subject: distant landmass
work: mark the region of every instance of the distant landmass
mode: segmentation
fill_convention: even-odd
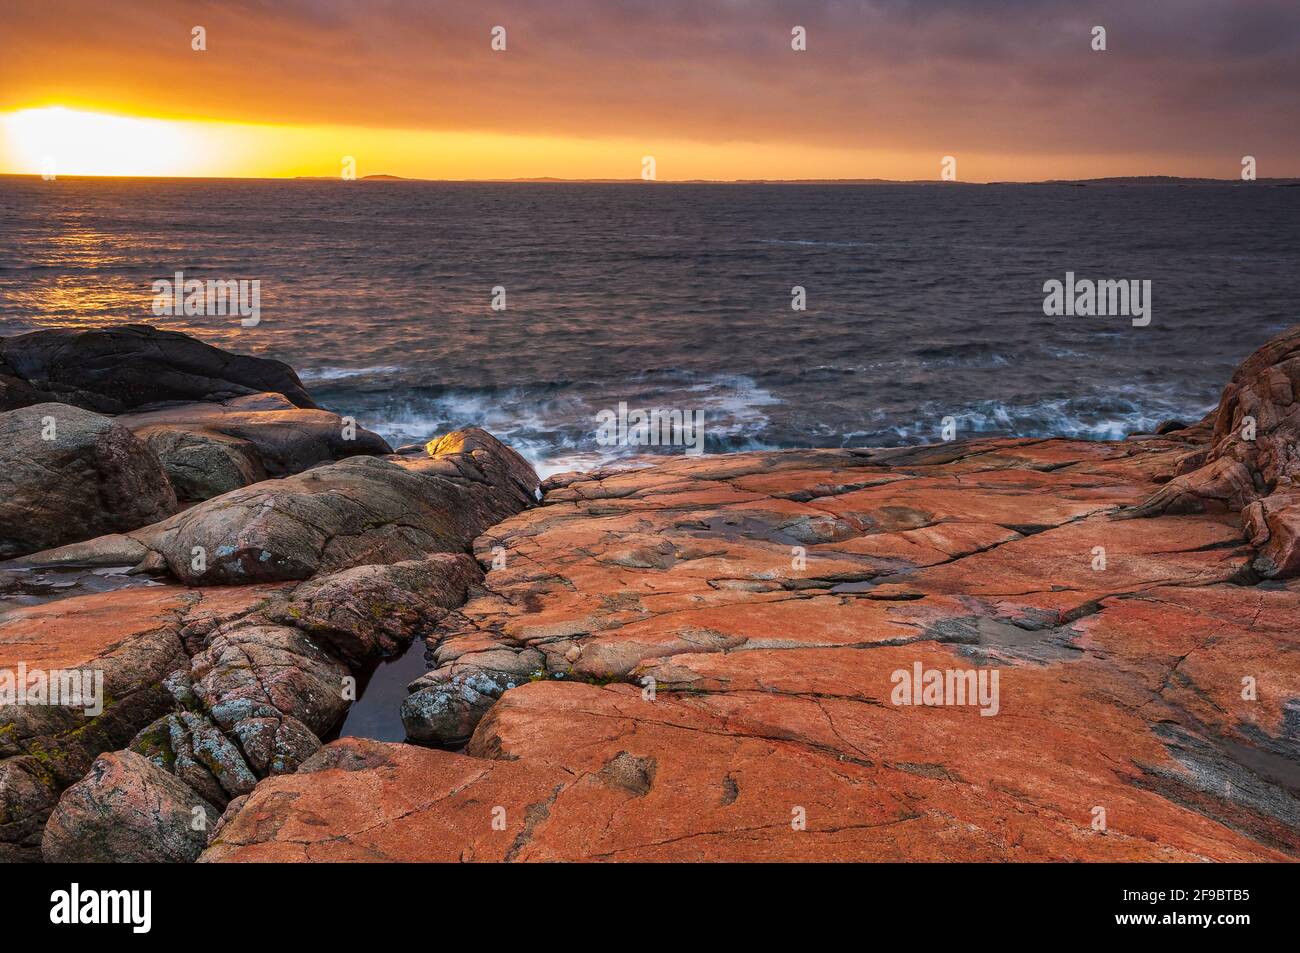
[[[409,180],[405,177],[387,174],[374,174],[360,177],[357,181],[400,181]],[[338,176],[294,176],[294,180],[325,181],[347,181]],[[438,181],[436,180],[425,180],[415,179],[409,181]]]
[[[1203,185],[1300,185],[1300,178],[1261,178],[1248,182],[1234,178],[1185,177],[1161,175],[1144,176],[1120,176],[1086,179],[1055,179],[1029,182],[995,181],[985,183],[956,180],[922,179],[898,180],[879,178],[744,179],[728,180],[707,179],[649,180],[649,184],[668,185],[700,184],[721,185],[805,185],[812,186],[861,185],[969,186],[992,185],[1058,185],[1097,186],[1154,185],[1192,186]],[[640,178],[566,178],[549,176],[470,180],[423,179],[381,174],[363,176],[360,180],[444,182],[522,183],[535,184],[644,184],[648,181]],[[318,177],[300,176],[299,179],[322,180],[339,180],[335,177]]]

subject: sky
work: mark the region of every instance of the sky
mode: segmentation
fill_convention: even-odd
[[[1237,178],[1245,155],[1255,156],[1259,177],[1300,176],[1300,3],[1295,0],[636,0],[222,0],[218,2],[63,0],[5,0],[0,28],[0,173],[238,176],[341,176],[352,158],[356,173],[456,179],[641,177],[647,155],[658,179],[940,178],[944,156],[953,156],[956,178],[970,182],[1156,174]],[[791,49],[795,26],[806,28],[806,50]],[[1106,50],[1093,50],[1095,26],[1105,27]],[[505,50],[493,50],[493,28],[504,27]],[[203,27],[206,49],[194,50],[194,27]]]

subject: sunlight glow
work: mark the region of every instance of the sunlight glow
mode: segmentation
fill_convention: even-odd
[[[475,130],[375,128],[339,125],[280,125],[126,115],[45,104],[0,114],[0,174],[73,176],[298,177],[337,179],[352,156],[357,177],[379,174],[425,179],[480,180],[544,177],[640,180],[643,155],[654,155],[660,181],[882,177],[892,179],[939,179],[939,153],[819,147],[813,144],[770,141],[712,142],[684,139],[645,140],[616,137],[527,136]],[[1119,154],[1098,157],[1054,158],[1046,167],[1028,168],[1023,156],[964,152],[958,178],[965,181],[988,181],[998,172],[1011,179],[1133,174],[1134,169],[1152,168],[1153,157]],[[1168,174],[1192,174],[1175,164]]]
[[[192,159],[192,147],[179,124],[163,121],[101,114],[58,107],[23,110],[0,117],[0,129],[7,155],[7,165],[17,171],[63,175],[182,175]]]

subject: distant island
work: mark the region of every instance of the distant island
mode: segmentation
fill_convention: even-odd
[[[429,180],[410,180],[405,177],[387,174],[374,174],[360,177],[354,181],[431,181]],[[294,180],[325,181],[347,181],[338,176],[294,176]]]

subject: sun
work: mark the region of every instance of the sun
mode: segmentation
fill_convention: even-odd
[[[21,110],[0,116],[0,153],[5,159],[5,166],[15,171],[46,175],[135,176],[183,175],[192,157],[193,146],[180,125],[164,120],[146,119],[76,110],[62,107],[45,107]]]

